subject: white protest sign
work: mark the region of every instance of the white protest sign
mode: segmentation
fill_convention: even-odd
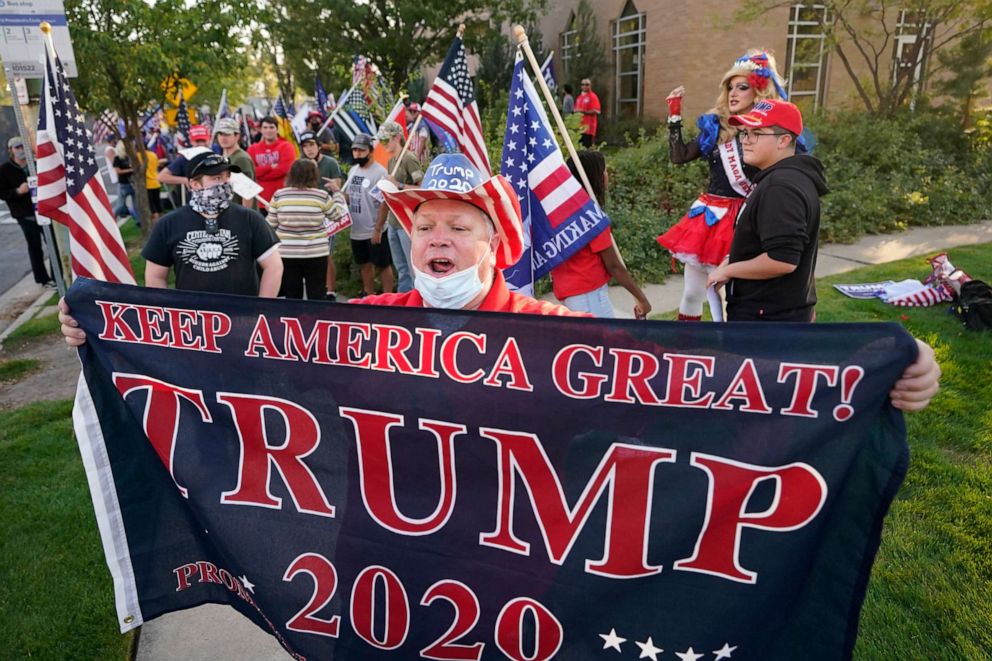
[[[230,182],[234,193],[245,199],[252,199],[262,192],[263,188],[244,174],[232,172]]]

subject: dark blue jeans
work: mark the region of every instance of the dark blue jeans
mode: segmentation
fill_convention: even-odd
[[[118,184],[118,197],[114,210],[115,216],[120,217],[128,214],[137,221],[138,216],[134,208],[135,190],[133,184]],[[131,206],[128,206],[128,197],[132,198]]]

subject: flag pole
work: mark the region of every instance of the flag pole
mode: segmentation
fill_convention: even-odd
[[[530,46],[525,29],[520,24],[513,27],[513,32],[519,46],[523,51],[533,71],[536,79],[558,128],[569,154],[574,164],[582,182],[589,196],[595,200],[595,194],[579,159],[566,127],[545,80],[543,74]]]
[[[573,163],[587,193],[591,199],[597,200],[595,193],[575,149],[563,120],[534,55],[524,28],[518,24],[512,29],[519,46],[523,51],[533,71],[544,97],[558,128]],[[615,237],[611,235],[613,246],[622,265],[626,266]]]
[[[394,165],[392,171],[388,174],[394,178],[396,173],[405,154],[406,154],[414,136],[419,126],[422,117],[419,113],[416,119],[408,134],[407,139]]]
[[[53,270],[53,275],[60,297],[64,297],[66,292],[66,284],[64,276],[65,266],[58,257],[56,249],[56,239],[51,220],[46,218],[46,224],[42,225],[49,261]],[[6,73],[12,96],[12,102],[15,112],[15,117],[25,144],[25,153],[29,168],[29,173],[35,182],[35,189],[37,189],[37,173],[33,150],[36,146],[36,140],[33,148],[31,141],[27,140],[26,128],[24,124],[19,101],[14,86],[13,73],[10,67],[6,66]],[[41,22],[39,26],[44,35],[46,50],[54,68],[55,54],[51,33],[51,25],[47,22]],[[112,168],[112,163],[107,165]]]

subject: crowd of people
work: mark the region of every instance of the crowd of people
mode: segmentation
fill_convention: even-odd
[[[404,126],[386,121],[376,135],[356,134],[348,148],[350,165],[346,177],[334,155],[342,150],[316,113],[299,139],[302,154],[279,135],[275,117],[260,120],[260,139],[244,152],[236,143],[237,124],[220,119],[216,129],[221,154],[209,149],[169,163],[157,176],[161,183],[188,186],[189,203],[156,221],[142,254],[147,261],[146,285],[164,287],[171,268],[179,289],[310,299],[336,299],[333,251],[336,236],[326,232],[349,213],[351,255],[360,272],[362,291],[357,303],[574,316],[614,317],[606,286],[614,280],[635,298],[634,317],[645,318],[652,305],[625,267],[609,228],[551,272],[557,305],[508,290],[501,270],[517,262],[524,250],[521,211],[511,184],[501,176],[481,173],[462,154],[441,154],[425,166],[421,145],[404,151]],[[821,164],[807,152],[800,109],[787,101],[772,57],[763,51],[748,51],[723,76],[714,110],[698,119],[699,135],[687,144],[681,132],[682,86],[668,96],[671,157],[676,164],[704,157],[710,164],[710,185],[685,216],[657,240],[685,265],[685,290],[678,319],[699,321],[707,287],[714,293],[727,287],[727,320],[812,322],[815,318],[815,269],[820,196],[828,192]],[[586,79],[579,97],[570,103],[583,115],[585,149],[571,168],[583,167],[600,205],[605,204],[609,180],[603,153],[594,150],[600,104]],[[936,391],[940,371],[931,348],[919,342],[919,357],[892,389],[892,404],[907,411],[924,407]],[[233,195],[231,176],[247,175],[261,186],[259,209]],[[69,345],[80,345],[86,338],[62,302],[63,332]],[[375,138],[390,156],[385,167],[372,157]],[[406,117],[412,129],[417,110]]]

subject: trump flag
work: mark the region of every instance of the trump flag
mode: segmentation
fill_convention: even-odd
[[[912,338],[894,324],[674,324],[319,303],[169,291],[79,280],[66,298],[86,335],[74,422],[117,600],[118,625],[125,631],[164,613],[208,603],[228,604],[277,639],[295,659],[849,659],[884,515],[906,471],[908,456],[903,420],[886,395],[916,351]]]

